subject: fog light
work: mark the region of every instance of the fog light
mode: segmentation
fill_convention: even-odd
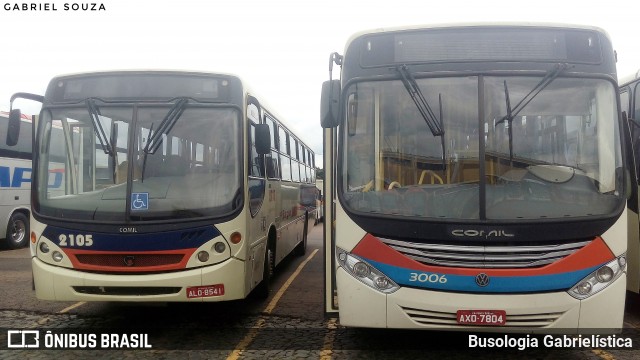
[[[226,247],[225,243],[221,242],[216,242],[214,245],[214,250],[218,253],[222,253],[225,251]]]
[[[358,262],[353,265],[353,271],[355,275],[360,277],[364,277],[368,276],[370,272],[369,268],[366,263],[360,262]]]
[[[390,286],[388,285],[390,284],[388,279],[385,277],[377,277],[374,282],[377,287],[381,289],[385,289]]]
[[[598,269],[596,273],[596,277],[599,282],[604,283],[611,281],[614,275],[614,271],[609,267],[608,266],[604,266],[599,269]]]
[[[54,261],[58,262],[62,261],[63,257],[63,256],[59,251],[55,251],[52,253],[52,257]]]
[[[205,251],[200,251],[197,256],[199,261],[203,262],[207,262],[209,259],[209,253]]]
[[[41,252],[44,253],[48,253],[50,250],[48,246],[45,242],[41,242],[39,247]]]
[[[587,282],[581,282],[576,288],[577,292],[581,295],[585,295],[591,292],[592,288],[592,287],[591,283]]]

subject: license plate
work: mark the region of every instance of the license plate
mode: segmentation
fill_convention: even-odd
[[[224,284],[217,284],[213,285],[202,286],[190,287],[187,288],[187,298],[198,298],[207,297],[220,296],[224,295]]]
[[[502,310],[457,310],[457,323],[464,325],[477,325],[500,326],[505,325],[506,321],[506,311]]]

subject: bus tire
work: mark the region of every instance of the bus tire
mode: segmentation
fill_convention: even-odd
[[[308,220],[307,216],[305,216],[305,221],[303,231],[303,237],[299,244],[295,247],[294,252],[295,256],[304,256],[306,252],[307,244],[308,221]]]
[[[270,283],[273,273],[273,262],[274,256],[273,252],[271,248],[267,248],[265,252],[265,256],[263,270],[263,278],[261,282],[255,287],[252,293],[253,297],[259,299],[267,299],[270,293]]]
[[[29,226],[29,219],[24,214],[19,212],[16,212],[11,215],[7,228],[6,235],[6,239],[9,249],[17,249],[26,246],[28,242]]]

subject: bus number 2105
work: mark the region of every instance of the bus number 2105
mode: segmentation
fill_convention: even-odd
[[[81,235],[83,234],[70,234],[68,235],[64,234],[60,234],[58,238],[59,238],[59,246],[63,247],[68,246],[84,246],[88,247],[93,245],[93,240],[91,234]]]

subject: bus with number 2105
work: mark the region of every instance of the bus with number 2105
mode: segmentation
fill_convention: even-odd
[[[44,96],[17,92],[12,98],[9,131],[14,138],[19,130],[10,123],[19,119],[20,109],[14,109],[14,100],[23,98],[43,103],[35,131],[32,185],[30,246],[36,296],[41,299],[70,301],[219,301],[245,298],[250,293],[263,298],[269,295],[269,279],[276,265],[290,253],[305,254],[309,215],[301,203],[300,187],[315,183],[314,153],[236,76],[212,73],[167,71],[112,71],[59,76],[51,80]],[[60,182],[54,190],[50,186],[52,182]]]
[[[331,54],[330,78],[334,63],[341,66],[341,78],[323,83],[320,119],[325,130],[325,194],[330,200],[325,202],[326,286],[326,312],[339,312],[339,322],[347,326],[510,332],[618,332],[622,327],[626,291],[627,207],[633,174],[624,144],[628,139],[628,127],[620,114],[614,49],[605,31],[593,27],[546,24],[464,24],[377,30],[354,35],[347,44],[343,55]]]

